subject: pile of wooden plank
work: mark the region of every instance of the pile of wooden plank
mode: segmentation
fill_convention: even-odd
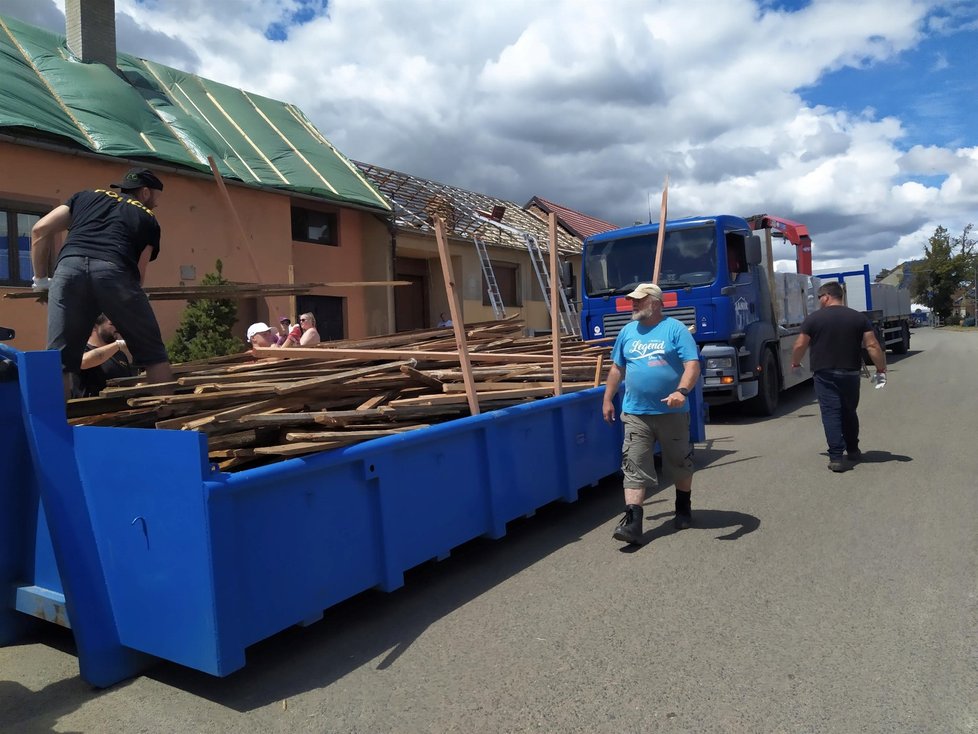
[[[523,337],[523,322],[513,319],[465,325],[468,364],[461,362],[453,328],[442,328],[354,340],[328,342],[313,348],[260,349],[234,356],[174,365],[175,382],[160,386],[144,386],[135,378],[112,381],[99,397],[68,401],[68,414],[71,424],[191,430],[207,433],[209,458],[223,470],[248,468],[279,459],[346,446],[370,439],[404,432],[472,414],[471,390],[481,411],[492,410],[531,400],[593,387],[603,381],[608,347],[588,345],[574,337],[561,337],[559,373],[555,375],[551,337]]]

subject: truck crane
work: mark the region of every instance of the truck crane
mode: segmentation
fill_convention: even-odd
[[[773,236],[781,236],[796,247],[796,273],[812,276],[812,243],[807,226],[790,220],[766,214],[760,214],[747,217],[746,220],[753,231],[770,230]]]

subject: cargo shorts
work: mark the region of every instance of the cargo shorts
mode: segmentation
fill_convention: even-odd
[[[663,470],[668,470],[673,481],[693,476],[692,446],[689,439],[690,416],[688,412],[650,415],[622,414],[624,437],[622,455],[623,489],[656,490],[659,485],[654,463],[655,445],[657,441],[661,450]]]

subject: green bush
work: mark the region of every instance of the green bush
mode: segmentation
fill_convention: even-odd
[[[235,301],[228,299],[200,299],[189,301],[173,339],[166,346],[172,362],[185,362],[242,352],[246,347],[243,340],[235,337],[232,330],[237,320],[237,309]],[[222,264],[219,259],[216,263],[216,272],[206,274],[201,281],[202,285],[219,285],[230,284],[222,275]]]

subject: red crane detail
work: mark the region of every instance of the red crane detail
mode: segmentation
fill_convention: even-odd
[[[782,218],[765,214],[748,217],[747,221],[753,230],[757,230],[770,228],[779,232],[796,247],[796,269],[798,273],[812,275],[812,242],[806,226],[796,222]]]

